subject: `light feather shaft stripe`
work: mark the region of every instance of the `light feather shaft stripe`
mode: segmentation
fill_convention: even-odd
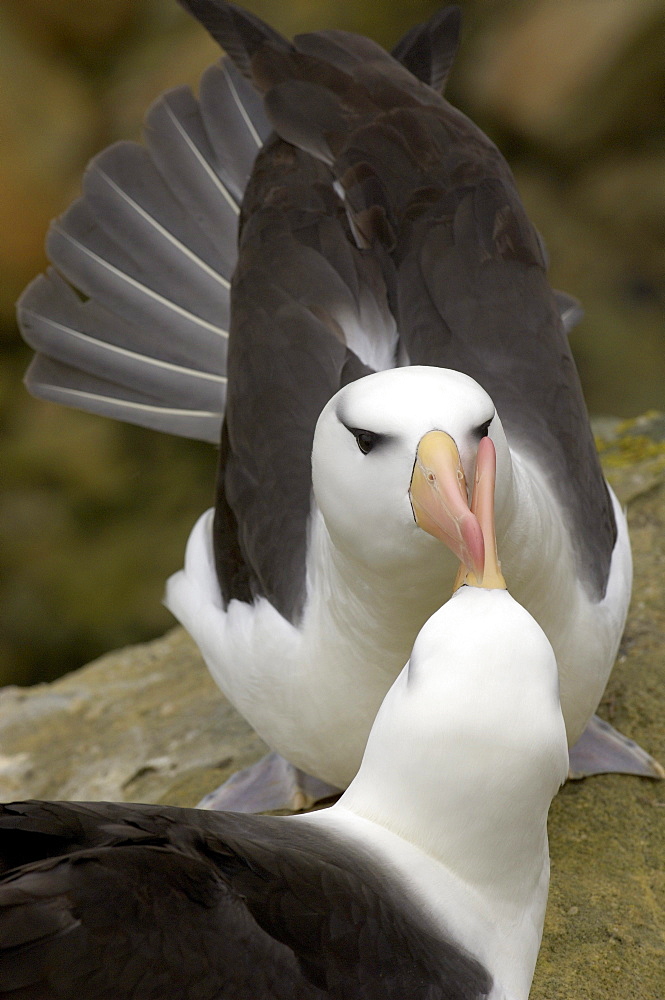
[[[163,226],[137,202],[132,198],[107,174],[102,170],[98,168],[99,174],[118,196],[126,202],[139,216],[147,221],[156,231],[207,274],[220,283],[226,290],[230,289],[230,281],[204,261]]]
[[[240,208],[238,204],[224,185],[221,180],[188,134],[170,108],[166,103],[166,109],[171,119],[177,130],[184,139],[187,145],[193,153],[195,157],[223,196],[237,216],[240,212]]]
[[[222,419],[222,413],[217,411],[202,411],[198,410],[169,408],[160,406],[129,401],[86,391],[67,388],[45,382],[39,384],[50,389],[61,395],[103,401],[119,408],[130,408],[138,411],[151,412],[172,416],[215,418]]]
[[[233,80],[224,62],[222,62],[222,69],[225,75],[234,100],[248,129],[258,148],[261,148],[263,144],[259,135],[255,128],[247,111],[239,96]]]
[[[108,342],[99,340],[91,336],[32,310],[26,309],[25,313],[34,317],[56,330],[60,331],[71,337],[94,345],[104,350],[148,364],[152,366],[217,383],[227,383],[227,377],[186,367],[170,362],[148,356]]]
[[[86,255],[104,268],[113,273],[119,278],[169,309],[193,322],[197,325],[227,339],[229,335],[227,331],[199,317],[144,285],[104,259],[62,229],[56,226],[56,231]]]

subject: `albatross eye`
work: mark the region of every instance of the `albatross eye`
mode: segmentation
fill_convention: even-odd
[[[359,448],[363,454],[368,454],[374,447],[378,439],[379,435],[373,432],[365,430],[353,428],[349,428],[355,437]]]
[[[490,418],[482,424],[475,430],[479,438],[483,438],[488,436],[489,428],[493,418]]]

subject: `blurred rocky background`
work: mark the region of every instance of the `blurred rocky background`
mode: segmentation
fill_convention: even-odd
[[[29,357],[14,324],[14,303],[24,286],[46,265],[42,244],[49,220],[76,198],[85,164],[95,152],[119,138],[139,138],[142,118],[151,101],[163,90],[186,82],[194,87],[202,70],[219,56],[215,44],[172,0],[4,0],[0,11],[0,477],[0,683],[28,683],[55,677],[114,647],[162,633],[172,621],[160,602],[165,577],[180,566],[187,534],[196,516],[212,501],[215,450],[33,401],[20,382]],[[665,404],[665,0],[465,0],[463,46],[447,95],[489,132],[512,163],[524,199],[550,250],[552,282],[582,300],[587,316],[571,337],[591,413],[627,417]],[[440,4],[426,0],[248,0],[247,6],[285,33],[335,26],[368,34],[388,47],[415,22],[427,18]]]

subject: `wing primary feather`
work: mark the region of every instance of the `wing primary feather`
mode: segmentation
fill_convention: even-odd
[[[145,210],[107,174],[100,167],[99,175],[118,197],[122,200],[162,237],[170,243],[191,262],[203,270],[227,292],[230,287],[230,281],[227,277],[210,266],[170,232]]]
[[[226,384],[227,380],[226,376],[198,370],[137,352],[107,341],[100,340],[48,317],[40,317],[34,314],[32,330],[36,330],[35,321],[41,326],[41,337],[26,336],[26,340],[35,348],[48,346],[52,340],[51,357],[66,361],[69,353],[78,354],[77,350],[63,351],[64,358],[60,355],[62,340],[57,336],[61,334],[94,352],[105,352],[116,356],[131,367],[138,364],[156,368],[173,374],[212,383]],[[90,367],[84,366],[82,370],[93,370],[105,367],[105,361],[92,362]],[[44,332],[50,330],[55,336],[51,338]],[[24,316],[29,312],[25,309]]]
[[[230,3],[220,3],[215,0],[179,0],[183,7],[199,21],[228,54],[242,74],[251,80],[252,76],[251,62],[255,53],[265,42],[269,42],[282,50],[289,47],[288,42],[274,29],[255,15]]]
[[[205,320],[186,309],[171,301],[165,296],[155,291],[145,284],[109,262],[66,231],[55,225],[51,232],[52,237],[59,238],[67,242],[82,256],[87,258],[93,264],[132,288],[142,295],[166,309],[174,312],[195,325],[199,325],[223,338],[228,338],[228,331],[210,322]]]
[[[212,168],[209,162],[184,128],[172,108],[166,105],[165,110],[172,120],[174,127],[179,133],[202,169],[207,175],[236,215],[239,214],[240,208],[238,200],[232,196],[226,185],[222,181],[217,173]]]
[[[232,74],[231,65],[228,60],[223,60],[221,64],[222,69],[227,78],[228,85],[237,107],[238,111],[255,143],[258,150],[262,145],[272,129],[263,111],[262,105],[258,106],[262,114],[261,121],[261,133],[259,130],[259,124],[254,122],[247,110],[246,105],[240,98],[239,93],[239,79]]]
[[[210,376],[213,381],[225,375],[225,354],[226,340],[199,327],[188,326],[189,339],[176,336],[184,325],[180,317],[170,315],[148,318],[138,311],[132,322],[112,312],[93,299],[84,300],[52,267],[28,286],[18,303],[18,315],[24,337],[35,350],[97,376],[141,389],[144,374],[154,379],[158,366],[150,362],[163,362],[183,370]],[[168,391],[177,387],[177,381],[163,385],[169,403]],[[191,387],[203,384],[198,374]],[[114,347],[122,348],[121,352],[113,351]]]
[[[34,397],[54,402],[162,432],[217,444],[219,439],[226,393],[225,386],[220,385],[217,403],[213,410],[197,410],[185,407],[168,407],[135,391],[87,374],[38,353],[32,360],[25,377],[26,388]]]
[[[183,86],[157,99],[146,116],[146,144],[119,142],[94,158],[86,171],[83,196],[52,226],[46,246],[54,267],[27,288],[18,304],[19,324],[26,340],[38,351],[38,365],[32,367],[25,383],[38,395],[133,422],[217,442],[224,403],[231,278],[237,259],[236,233],[240,206],[258,149],[271,130],[259,96],[234,67],[224,59],[203,74],[199,101]],[[44,363],[52,359],[46,380]]]

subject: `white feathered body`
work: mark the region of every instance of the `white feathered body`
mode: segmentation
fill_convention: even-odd
[[[407,659],[417,632],[450,592],[456,570],[455,558],[443,545],[414,527],[411,558],[374,572],[333,544],[320,511],[314,504],[310,533],[307,604],[299,627],[289,624],[263,597],[251,605],[233,600],[224,611],[215,574],[212,546],[212,510],[203,515],[191,533],[184,569],[169,580],[166,603],[199,645],[211,673],[224,693],[269,745],[299,767],[339,787],[347,787],[357,770],[372,722],[387,691]],[[497,505],[497,540],[504,573],[517,600],[533,614],[554,647],[559,667],[562,706],[570,745],[578,739],[599,702],[613,664],[624,625],[630,594],[631,558],[625,517],[613,496],[618,533],[606,595],[600,603],[593,603],[578,578],[566,523],[536,465],[514,454],[508,492]]]
[[[551,647],[539,626],[507,592],[464,587],[430,619],[416,640],[412,656],[385,698],[374,723],[359,773],[337,804],[328,810],[299,817],[298,821],[318,824],[368,845],[442,934],[454,933],[456,942],[479,959],[493,975],[492,1000],[527,1000],[540,943],[549,884],[547,816],[550,803],[566,776],[568,764],[565,729],[559,703],[556,661]]]

